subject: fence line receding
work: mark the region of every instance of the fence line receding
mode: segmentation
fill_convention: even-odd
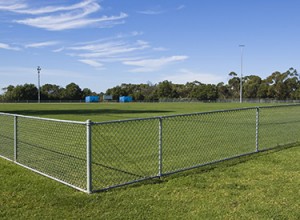
[[[280,146],[299,142],[300,116],[300,105],[283,105],[281,106],[246,108],[188,114],[105,122],[82,122],[48,119],[4,113],[0,113],[0,156],[39,173],[85,192],[91,193],[173,173],[240,156],[246,155]]]

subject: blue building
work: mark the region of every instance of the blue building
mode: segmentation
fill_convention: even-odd
[[[87,96],[86,95],[85,100],[86,103],[95,102],[99,102],[99,96]]]
[[[119,98],[119,102],[124,102],[122,103],[127,102],[132,102],[132,97],[130,96],[122,96],[120,97]]]

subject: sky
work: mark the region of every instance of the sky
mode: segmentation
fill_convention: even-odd
[[[37,66],[41,67],[41,84],[54,84],[64,87],[73,81],[82,88],[88,88],[98,93],[123,83],[148,83],[155,84],[165,80],[183,84],[196,80],[208,84],[227,83],[229,78],[228,74],[233,71],[240,75],[257,75],[264,78],[276,71],[284,72],[290,68],[300,69],[300,27],[300,0],[294,0],[148,0],[130,0],[126,1],[114,0],[42,0],[0,0],[0,89],[12,85],[22,85],[26,83],[38,84]],[[239,45],[245,45],[242,49]]]

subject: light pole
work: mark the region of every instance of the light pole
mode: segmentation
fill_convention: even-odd
[[[37,67],[38,75],[38,103],[40,103],[40,75],[41,67],[39,66]]]
[[[241,49],[241,70],[240,85],[240,103],[244,102],[243,101],[242,95],[243,91],[242,86],[243,70],[243,48],[246,46],[244,45],[239,45],[239,46]]]

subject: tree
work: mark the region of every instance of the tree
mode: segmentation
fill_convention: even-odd
[[[212,84],[208,84],[204,87],[206,87],[205,90],[206,90],[207,100],[216,100],[218,97],[218,93],[217,86]]]
[[[118,86],[114,87],[110,89],[109,88],[106,92],[106,94],[109,94],[113,96],[113,100],[119,100],[120,95],[121,96],[125,96],[128,95],[126,91],[121,86]]]
[[[80,100],[82,96],[82,92],[80,88],[77,84],[73,83],[71,83],[67,85],[65,91],[65,99],[74,100]]]
[[[145,102],[146,101],[154,101],[159,99],[157,93],[157,86],[153,84],[150,82],[146,83],[148,84],[142,84],[141,87],[141,93],[143,94]]]
[[[16,88],[12,85],[11,85],[7,86],[8,87],[1,89],[4,91],[3,100],[8,101],[16,100],[15,99],[16,97],[14,89]]]
[[[259,76],[251,75],[249,76],[244,77],[243,87],[244,91],[244,94],[243,94],[245,98],[257,98],[257,94],[260,87],[262,81],[260,77]]]
[[[268,94],[269,86],[265,81],[264,79],[259,86],[257,93],[257,98],[268,98]]]
[[[238,98],[240,95],[240,79],[235,72],[230,72],[229,75],[230,76],[233,78],[229,79],[228,84],[229,90],[232,97],[233,98]]]
[[[268,96],[274,98],[278,100],[284,100],[289,98],[293,98],[294,95],[295,97],[295,92],[298,88],[299,87],[299,83],[298,74],[296,70],[292,68],[289,69],[289,70],[283,73],[281,73],[277,71],[273,73],[268,77],[267,77],[266,81],[269,85],[268,94]]]
[[[231,93],[229,87],[228,89],[228,85],[226,85],[222,82],[220,83],[218,83],[217,86],[217,95],[218,93],[217,97],[220,99],[227,99],[231,97]]]
[[[36,100],[38,95],[38,90],[34,84],[24,84],[23,89],[22,87],[23,100]]]
[[[61,99],[63,95],[62,92],[63,88],[60,87],[60,86],[53,84],[46,84],[41,87],[41,91],[42,99],[47,100],[57,100]]]
[[[157,93],[159,98],[173,98],[174,96],[173,91],[174,93],[172,82],[170,81],[165,80],[165,81],[159,83],[157,87]]]
[[[13,96],[13,100],[21,101],[26,100],[37,100],[38,92],[38,91],[35,85],[33,84],[25,84],[23,85],[17,85],[17,86],[13,88],[13,93],[12,91]]]
[[[89,96],[94,95],[92,91],[88,88],[84,88],[82,91],[82,97],[80,98],[85,99],[86,96]]]

